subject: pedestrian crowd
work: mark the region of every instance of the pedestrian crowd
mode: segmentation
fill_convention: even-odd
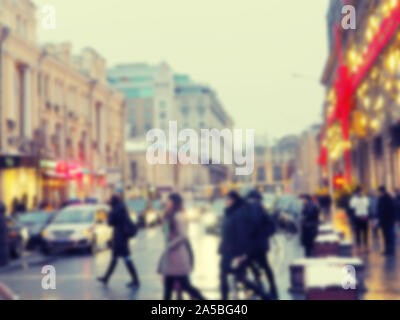
[[[381,232],[383,239],[383,245],[384,249],[382,254],[386,256],[394,256],[396,243],[396,226],[398,221],[400,221],[400,191],[396,190],[394,198],[383,185],[376,192],[372,192],[368,195],[364,193],[361,187],[357,188],[352,196],[345,201],[345,209],[354,235],[355,241],[360,252],[368,253],[369,247],[369,233],[372,229],[373,240],[379,241],[379,235]]]
[[[274,223],[262,204],[262,196],[256,191],[250,192],[247,198],[242,198],[236,191],[230,191],[226,198],[226,206],[222,223],[219,253],[221,257],[220,266],[220,293],[223,300],[228,299],[231,291],[229,277],[233,277],[235,283],[241,284],[255,295],[262,299],[278,299],[278,293],[273,272],[268,262],[269,238],[275,231]],[[162,229],[164,234],[165,246],[158,263],[157,272],[162,276],[164,289],[163,299],[170,300],[175,292],[177,297],[181,299],[183,291],[193,299],[204,300],[205,298],[198,288],[193,285],[190,278],[194,265],[194,255],[188,235],[188,223],[184,216],[184,201],[179,194],[174,193],[170,195],[166,204]],[[133,223],[129,218],[128,212],[121,198],[116,195],[111,198],[111,211],[109,215],[109,224],[114,228],[112,254],[110,264],[104,276],[97,278],[100,282],[106,285],[109,281],[120,257],[124,260],[132,279],[128,286],[136,289],[141,285],[129,249],[129,240],[137,231],[128,232],[129,226]],[[269,283],[269,292],[265,292],[261,279],[261,273],[265,273]],[[254,276],[250,279],[247,274],[249,270]]]

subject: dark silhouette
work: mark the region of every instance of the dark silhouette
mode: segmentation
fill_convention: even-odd
[[[130,224],[128,212],[123,202],[117,195],[113,195],[111,199],[110,204],[112,209],[109,215],[108,220],[109,225],[114,227],[112,249],[112,259],[105,275],[97,280],[103,283],[107,284],[117,264],[119,258],[122,257],[133,281],[126,285],[132,287],[140,287],[139,279],[130,254],[129,243],[129,237],[126,232],[126,226]]]
[[[252,214],[252,222],[251,243],[253,244],[251,247],[251,251],[249,255],[249,259],[252,264],[252,269],[258,282],[260,282],[260,272],[258,272],[257,266],[264,270],[269,283],[271,298],[274,299],[278,299],[278,295],[273,272],[269,264],[267,256],[270,247],[269,244],[269,237],[274,233],[275,229],[274,223],[262,204],[262,195],[256,190],[252,190],[248,196],[248,203],[250,210],[249,214]]]
[[[171,300],[172,293],[177,284],[181,291],[187,292],[193,299],[204,300],[204,298],[198,289],[193,286],[190,281],[189,275],[193,269],[193,255],[187,234],[187,225],[182,213],[183,203],[181,196],[178,194],[171,194],[168,200],[166,209],[164,226],[166,247],[161,257],[158,268],[158,272],[164,276],[164,300]]]
[[[318,201],[321,209],[323,213],[323,216],[325,221],[329,221],[331,213],[331,210],[332,200],[329,194],[325,194],[327,195],[322,195],[318,197]]]
[[[384,255],[391,256],[395,255],[395,236],[394,229],[396,218],[396,214],[394,202],[392,198],[386,190],[385,186],[381,186],[378,190],[379,196],[378,205],[377,209],[378,213],[379,224],[382,229],[384,239],[385,247]]]
[[[19,207],[20,206],[19,203],[18,199],[15,196],[12,201],[11,208],[11,215],[12,217],[16,217],[18,213]]]
[[[227,207],[225,211],[222,227],[221,242],[219,252],[221,254],[220,271],[220,287],[222,299],[227,301],[229,294],[228,275],[233,274],[237,282],[242,283],[246,288],[251,290],[263,299],[269,299],[270,297],[264,293],[263,289],[251,281],[247,279],[246,274],[247,269],[251,264],[249,257],[252,252],[251,246],[252,246],[250,233],[252,222],[252,216],[248,213],[250,209],[246,203],[236,191],[230,191],[227,196]]]
[[[309,195],[303,195],[302,197],[304,205],[303,206],[301,226],[301,242],[305,249],[305,253],[306,257],[310,257],[313,255],[315,238],[317,237],[318,232],[319,216],[319,212],[318,208]]]
[[[25,213],[27,211],[28,199],[27,194],[23,194],[21,201],[18,203],[17,210],[18,213]]]

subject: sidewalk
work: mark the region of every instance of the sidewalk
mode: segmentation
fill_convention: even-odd
[[[396,253],[395,257],[386,257],[382,255],[383,249],[383,241],[382,236],[379,232],[379,239],[373,239],[372,231],[370,227],[369,238],[369,252],[358,253],[356,248],[353,249],[353,256],[358,256],[365,262],[365,283],[367,290],[364,296],[364,300],[400,300],[400,263],[399,244],[400,246],[399,236],[397,236],[397,240]],[[345,234],[346,239],[352,240],[352,235],[350,226],[346,214],[341,211],[334,212],[333,223],[335,228]]]
[[[0,267],[0,274],[21,269],[28,269],[28,268],[40,265],[44,265],[48,264],[56,259],[56,256],[46,256],[41,254],[37,252],[24,252],[24,254],[21,258],[17,259],[10,259],[8,264],[6,266]]]

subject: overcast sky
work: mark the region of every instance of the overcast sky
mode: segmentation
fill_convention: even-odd
[[[208,84],[216,90],[226,110],[234,118],[236,128],[254,128],[258,135],[268,134],[271,138],[291,133],[299,133],[308,126],[320,121],[324,89],[319,82],[327,55],[326,14],[329,0],[248,0],[244,1],[226,0],[44,0],[34,0],[38,8],[39,20],[42,6],[46,4],[55,5],[57,24],[56,30],[43,30],[38,22],[39,41],[44,42],[71,42],[75,52],[86,46],[91,46],[107,59],[108,67],[119,63],[140,62],[156,63],[166,60],[176,72],[187,73],[195,80]],[[293,77],[295,73],[304,77]]]

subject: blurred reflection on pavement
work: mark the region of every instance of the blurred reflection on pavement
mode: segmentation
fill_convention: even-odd
[[[365,284],[368,290],[364,296],[364,299],[369,300],[389,300],[391,299],[400,300],[400,257],[398,253],[400,244],[399,240],[399,236],[397,236],[397,255],[394,257],[386,257],[382,255],[383,249],[383,240],[382,235],[379,231],[379,235],[378,239],[373,239],[372,232],[369,232],[369,251],[365,253],[358,253],[355,249],[353,254],[361,257],[366,266],[366,273]],[[346,216],[343,212],[337,212],[334,216],[334,224],[337,229],[345,233],[347,239],[352,239],[351,229]]]

